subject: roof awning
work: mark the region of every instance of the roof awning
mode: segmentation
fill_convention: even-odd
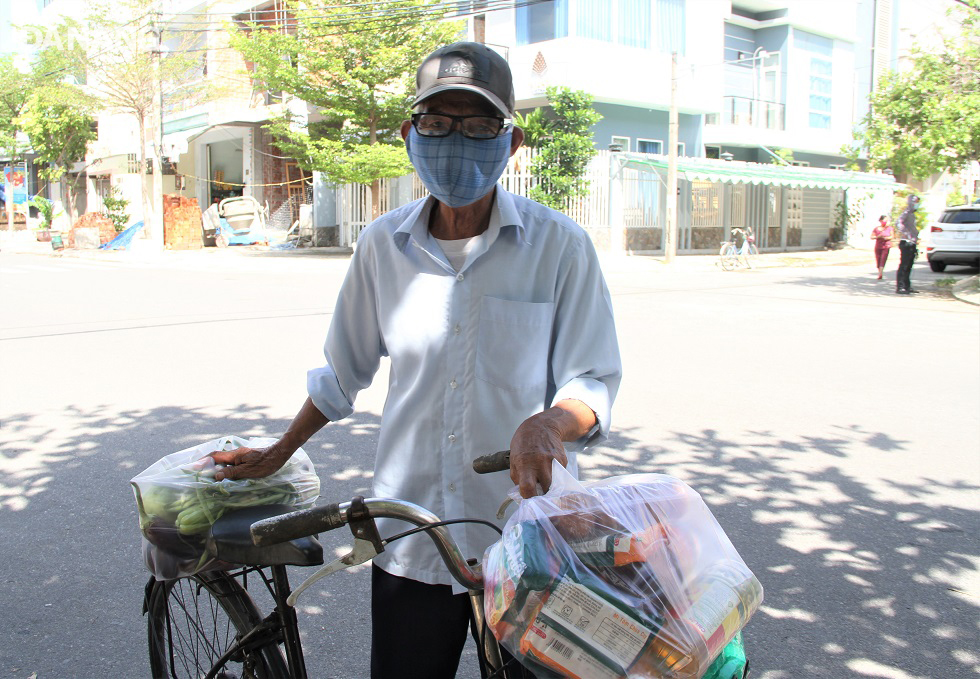
[[[132,172],[130,154],[116,154],[97,158],[87,163],[84,161],[74,163],[71,173],[78,173],[85,172],[91,176],[103,175],[117,173],[123,174]]]
[[[188,151],[190,141],[209,129],[209,117],[207,113],[199,113],[177,119],[165,120],[163,125],[162,148],[162,155],[176,161],[178,157]]]
[[[764,184],[803,188],[842,189],[857,188],[873,189],[878,188],[894,190],[900,186],[891,175],[816,168],[685,157],[677,160],[678,175],[689,181]],[[621,154],[624,167],[640,170],[668,171],[668,156],[625,154]]]

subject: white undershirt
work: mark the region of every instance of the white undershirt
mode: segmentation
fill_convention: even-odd
[[[449,240],[434,238],[446,256],[453,269],[458,272],[464,263],[468,254],[473,248],[481,236],[475,236],[468,238]]]

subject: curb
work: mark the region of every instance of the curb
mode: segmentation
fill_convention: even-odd
[[[980,275],[975,275],[959,282],[952,287],[952,293],[955,298],[959,300],[973,305],[980,306]]]

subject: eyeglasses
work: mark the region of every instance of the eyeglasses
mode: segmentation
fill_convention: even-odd
[[[475,139],[491,139],[497,137],[510,125],[511,121],[500,117],[483,115],[465,115],[461,116],[437,113],[415,113],[411,117],[412,124],[421,136],[430,137],[445,137],[451,134],[457,124],[464,137]]]

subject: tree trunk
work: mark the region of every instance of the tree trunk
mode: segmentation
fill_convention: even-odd
[[[374,179],[370,185],[371,199],[371,207],[372,221],[376,219],[380,216],[380,179]],[[377,124],[373,115],[369,121],[369,143],[372,145],[377,143]]]
[[[150,233],[150,225],[146,222],[151,213],[149,199],[149,189],[147,185],[146,162],[146,122],[144,114],[141,111],[137,116],[139,124],[140,149],[139,158],[139,166],[142,206],[144,233]]]
[[[374,179],[369,188],[371,195],[371,208],[372,220],[377,219],[380,215],[381,183],[379,179]]]

